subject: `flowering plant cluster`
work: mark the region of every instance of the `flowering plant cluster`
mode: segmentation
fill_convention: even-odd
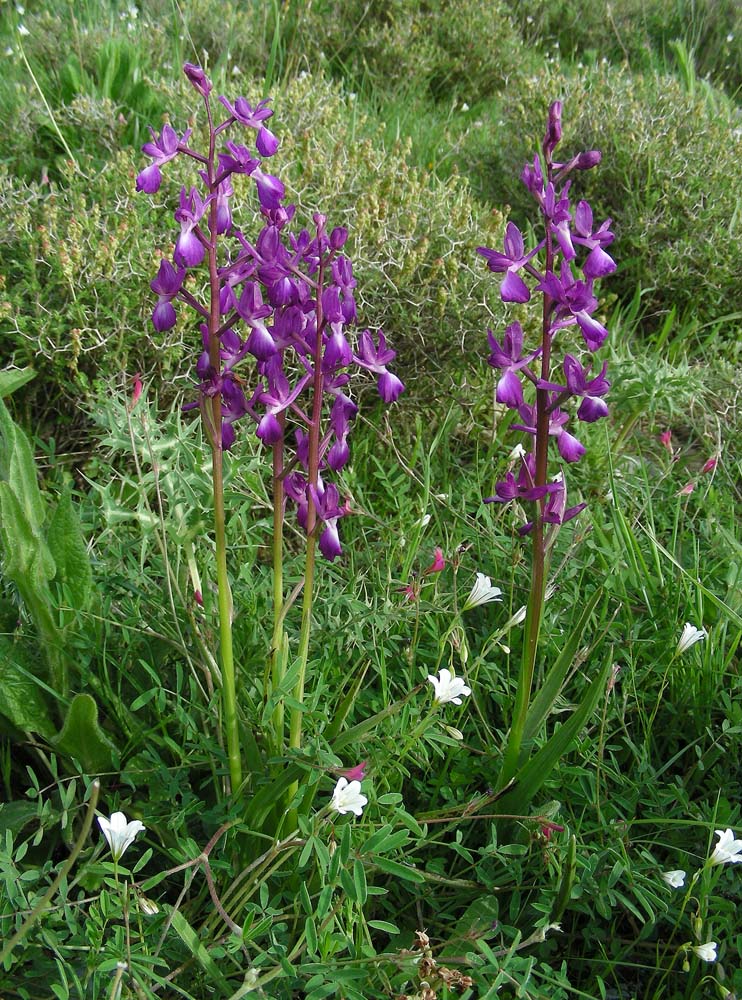
[[[163,259],[151,286],[158,298],[151,321],[159,333],[176,324],[176,302],[186,303],[199,317],[203,348],[197,362],[198,399],[184,408],[200,408],[214,449],[229,450],[235,441],[235,423],[245,416],[254,420],[257,436],[268,446],[292,444],[293,457],[280,463],[285,497],[295,504],[300,525],[310,534],[319,520],[319,550],[332,561],[341,551],[336,522],[349,511],[326,474],[342,470],[349,458],[348,433],[358,408],[347,393],[353,366],[375,374],[383,401],[395,401],[405,387],[388,367],[395,357],[380,330],[375,338],[369,330],[361,331],[352,345],[346,330],[357,322],[352,261],[341,252],[349,236],[346,227],[328,228],[325,215],[315,213],[312,230],[291,230],[296,206],[286,204],[284,183],[264,169],[264,160],[276,154],[280,142],[266,124],[273,114],[266,99],[253,106],[242,96],[233,103],[219,96],[227,117],[216,123],[210,96],[212,85],[201,68],[186,63],[184,73],[203,99],[208,123],[208,146],[204,152],[191,147],[191,128],[181,136],[168,124],[142,148],[153,162],[137,176],[137,189],[151,195],[159,190],[163,166],[179,155],[190,157],[199,167],[200,184],[181,189],[175,220],[180,226],[172,261]],[[232,209],[235,180],[241,176],[254,180],[264,225],[254,242],[235,225]],[[189,274],[204,264],[208,270],[208,297],[204,303],[189,288]],[[254,148],[226,136],[235,126],[254,134]],[[250,356],[256,365],[256,377],[244,376],[239,366]],[[320,427],[323,398],[331,401],[327,427]],[[312,400],[309,409],[303,409],[300,400],[305,390]]]
[[[562,136],[561,103],[556,101],[550,107],[546,133],[542,145],[543,155],[524,167],[521,179],[537,203],[543,223],[543,236],[534,247],[527,249],[520,229],[511,221],[507,225],[503,251],[478,247],[493,272],[504,275],[499,291],[504,302],[528,303],[534,290],[543,295],[541,342],[527,346],[525,332],[517,320],[507,327],[500,341],[488,330],[490,349],[489,364],[501,372],[496,391],[497,401],[518,412],[519,423],[512,425],[535,439],[534,450],[521,455],[519,473],[510,472],[495,486],[495,495],[485,501],[506,503],[514,499],[539,502],[538,522],[557,526],[579,514],[585,504],[566,508],[566,483],[562,473],[549,483],[547,476],[549,437],[555,438],[560,457],[567,463],[579,461],[586,448],[569,429],[571,418],[564,405],[571,400],[579,400],[576,419],[593,423],[608,413],[604,397],[610,389],[605,362],[597,375],[592,373],[592,360],[583,357],[599,350],[609,333],[594,315],[599,303],[594,293],[595,282],[613,272],[617,265],[605,249],[614,240],[609,219],[596,226],[590,205],[582,199],[573,206],[569,196],[572,171],[591,169],[601,161],[599,151],[586,151],[559,163],[553,156]],[[576,325],[582,337],[582,350],[563,354],[561,379],[554,363],[555,346],[563,331]],[[523,387],[529,383],[535,388],[535,402],[527,402]],[[536,522],[530,521],[521,530],[522,535],[532,531]],[[524,276],[532,278],[533,290]]]

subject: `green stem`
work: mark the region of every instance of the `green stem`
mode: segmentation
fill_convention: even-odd
[[[221,395],[218,391],[207,404],[203,399],[201,411],[212,448],[212,472],[220,644],[224,721],[231,790],[233,796],[237,794],[242,782],[242,770],[237,712],[236,680],[233,650],[232,623],[233,606],[227,568],[227,548],[225,522]],[[209,237],[206,243],[209,274],[209,297],[208,346],[210,367],[216,372],[222,372],[219,332],[221,319],[219,305],[220,284],[217,255],[217,206],[215,198],[209,208]],[[216,137],[208,97],[204,98],[209,127],[209,150],[207,164],[209,187],[212,192],[216,190]]]
[[[271,648],[271,674],[273,691],[278,690],[282,683],[286,664],[283,619],[284,598],[283,593],[283,551],[284,495],[283,472],[284,444],[282,436],[280,441],[273,445],[273,630]],[[279,755],[283,753],[285,720],[283,697],[276,704],[272,718],[273,735],[275,751]],[[285,427],[285,411],[277,415],[282,431]]]

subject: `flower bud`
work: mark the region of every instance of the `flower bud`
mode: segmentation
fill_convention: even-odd
[[[561,121],[562,103],[559,101],[555,101],[550,105],[548,117],[547,129],[543,144],[544,153],[548,159],[562,137],[562,128]]]
[[[201,68],[193,64],[186,62],[183,67],[184,73],[193,86],[203,97],[207,97],[212,89],[212,85]]]
[[[597,150],[591,150],[582,153],[578,156],[575,165],[576,169],[586,170],[598,165],[602,158],[601,152]]]

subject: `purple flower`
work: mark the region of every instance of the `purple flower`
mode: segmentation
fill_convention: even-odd
[[[389,403],[394,402],[404,390],[404,385],[398,377],[389,371],[386,366],[396,357],[396,352],[388,348],[383,330],[378,331],[379,344],[377,348],[374,344],[370,331],[366,329],[360,334],[358,344],[358,353],[353,355],[353,360],[361,367],[378,374],[378,387],[379,393],[384,402]]]
[[[544,523],[558,526],[574,518],[588,506],[583,502],[566,510],[566,486],[563,475],[559,473],[554,479],[557,489],[551,492],[547,497],[541,519]],[[522,536],[529,534],[533,527],[533,521],[529,521],[517,531]]]
[[[136,190],[149,194],[157,192],[160,186],[162,177],[160,167],[165,163],[171,160],[178,154],[180,145],[186,143],[191,134],[192,129],[188,129],[180,140],[171,125],[167,124],[163,127],[160,137],[150,126],[149,130],[153,140],[144,144],[141,149],[145,154],[153,158],[153,163],[139,174],[136,180]]]
[[[506,228],[506,233],[504,241],[504,254],[484,247],[478,247],[476,251],[487,259],[490,270],[496,273],[506,273],[500,288],[502,301],[524,303],[529,301],[531,292],[517,272],[522,266],[528,262],[533,253],[525,254],[523,237],[517,226],[510,221]]]
[[[171,301],[177,296],[181,288],[185,274],[185,268],[180,267],[177,272],[169,261],[162,259],[160,265],[157,276],[150,282],[150,287],[158,296],[158,302],[153,313],[152,322],[157,332],[164,332],[172,328],[176,322],[176,313]]]
[[[329,561],[333,561],[342,551],[336,521],[346,513],[346,509],[339,506],[339,495],[336,485],[330,484],[325,488],[320,479],[317,486],[309,486],[308,491],[313,501],[318,518],[323,522],[324,526],[319,539],[319,547],[321,552]]]
[[[554,409],[549,412],[549,421],[548,434],[556,438],[558,450],[563,459],[568,462],[576,462],[584,455],[585,449],[579,440],[565,430],[564,426],[569,420],[569,414],[558,409]],[[525,404],[518,408],[523,424],[513,424],[512,429],[519,429],[536,437],[537,432],[535,407]]]
[[[498,482],[495,487],[495,495],[484,500],[485,503],[495,502],[506,503],[514,499],[527,500],[538,500],[559,488],[558,484],[548,484],[540,486],[534,486],[535,474],[535,457],[531,452],[521,458],[521,467],[517,479],[513,472],[508,472],[504,481]]]
[[[562,126],[561,122],[562,104],[560,101],[554,101],[550,106],[548,115],[547,128],[542,147],[546,158],[549,159],[555,148],[561,140],[562,134]]]
[[[196,188],[192,187],[189,194],[185,188],[181,188],[180,201],[180,207],[174,214],[175,220],[181,224],[181,232],[175,245],[174,259],[177,264],[192,267],[198,266],[203,260],[205,255],[205,246],[198,235],[197,227],[214,195],[209,195],[206,199],[202,199]]]
[[[615,235],[610,231],[611,219],[605,220],[597,230],[593,231],[593,214],[590,204],[584,200],[579,202],[575,210],[574,227],[575,232],[574,242],[586,246],[590,251],[583,265],[583,274],[590,279],[595,279],[604,277],[616,271],[616,264],[612,257],[604,251],[603,247],[612,244]]]
[[[555,329],[576,322],[582,333],[588,348],[593,351],[598,350],[609,333],[607,329],[591,316],[598,303],[592,292],[592,281],[584,282],[574,279],[569,265],[566,261],[562,261],[559,278],[552,272],[548,272],[536,287],[551,297],[557,304]]]
[[[539,349],[523,357],[523,345],[524,335],[520,323],[516,321],[506,328],[502,345],[496,340],[491,330],[488,330],[488,339],[492,353],[487,362],[493,367],[501,369],[503,373],[497,384],[496,401],[515,409],[524,403],[522,387],[519,377],[515,373],[528,364],[540,353]]]
[[[584,367],[572,355],[566,354],[563,363],[566,382],[566,388],[554,383],[539,381],[539,388],[560,392],[583,397],[583,401],[580,406],[577,413],[578,419],[588,422],[593,422],[607,415],[608,408],[602,397],[610,390],[610,382],[606,379],[607,362],[604,362],[601,372],[592,379],[587,379],[593,362]]]
[[[281,201],[285,195],[285,188],[283,184],[279,179],[272,175],[263,173],[259,167],[255,167],[252,171],[252,176],[256,183],[260,203],[262,208],[270,210],[279,209]]]
[[[212,85],[202,68],[190,63],[186,62],[183,67],[184,73],[194,87],[203,97],[207,97],[212,89]]]
[[[218,98],[235,120],[257,131],[256,146],[262,156],[270,157],[276,152],[279,146],[279,142],[275,136],[263,123],[273,115],[273,110],[267,107],[270,98],[260,101],[253,109],[249,102],[243,97],[238,97],[232,106],[224,96]]]

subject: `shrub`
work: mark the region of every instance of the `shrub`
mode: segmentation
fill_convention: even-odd
[[[547,67],[524,80],[516,93],[508,93],[497,109],[497,125],[481,130],[486,151],[469,148],[467,155],[478,187],[495,203],[510,202],[518,213],[524,212],[528,196],[521,183],[512,179],[540,141],[530,123],[542,119],[549,95],[560,95],[568,112],[570,148],[599,148],[604,153],[601,168],[580,178],[581,195],[590,201],[596,213],[616,219],[617,258],[622,264],[611,285],[620,298],[629,299],[639,284],[645,291],[644,304],[650,314],[668,313],[674,305],[679,314],[692,314],[700,324],[723,316],[733,311],[740,278],[735,236],[739,215],[739,190],[734,181],[742,153],[742,132],[724,111],[713,111],[704,97],[686,93],[674,77],[632,76],[627,70],[606,66],[582,70],[578,76]]]

